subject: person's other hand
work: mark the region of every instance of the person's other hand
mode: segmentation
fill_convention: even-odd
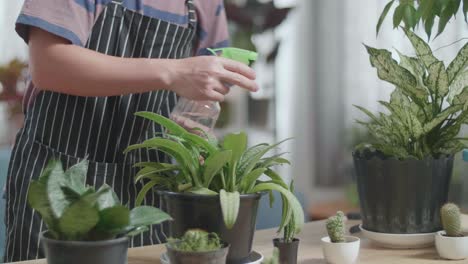
[[[214,56],[200,56],[183,59],[173,60],[171,63],[170,75],[168,88],[176,93],[180,96],[193,100],[223,101],[225,95],[231,90],[225,85],[236,85],[247,90],[254,92],[258,90],[258,86],[255,82],[256,75],[253,69],[241,63],[236,61]]]

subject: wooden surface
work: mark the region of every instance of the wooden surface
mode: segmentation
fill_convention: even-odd
[[[362,235],[359,233],[355,235],[361,237],[361,247],[359,262],[361,264],[442,264],[456,264],[463,263],[468,264],[468,259],[460,261],[453,261],[441,260],[438,256],[435,248],[420,249],[414,250],[395,250],[380,248],[374,245],[369,241],[362,238]],[[301,239],[299,251],[299,258],[298,263],[305,264],[325,264],[320,245],[320,239],[326,235],[324,221],[311,222],[306,224],[303,231],[299,237]],[[159,257],[165,250],[163,245],[152,246],[139,248],[134,248],[129,250],[129,264],[160,264]],[[276,234],[276,230],[270,229],[259,231],[255,234],[254,249],[267,257],[271,256],[273,250],[272,241]],[[37,260],[39,261],[20,262],[23,264],[46,264],[46,260]],[[463,216],[464,229],[468,228],[468,216]],[[348,226],[359,224],[357,221],[349,221]]]

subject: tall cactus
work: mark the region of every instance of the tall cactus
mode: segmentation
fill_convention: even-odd
[[[447,203],[442,207],[440,212],[441,214],[441,218],[442,224],[447,236],[452,237],[458,237],[463,236],[462,232],[461,223],[461,216],[459,207],[455,204],[451,203]]]
[[[345,242],[345,237],[344,239],[345,231],[345,222],[344,224],[345,217],[343,212],[339,211],[338,211],[336,215],[329,218],[328,219],[326,223],[326,226],[328,234],[332,243],[341,243]]]

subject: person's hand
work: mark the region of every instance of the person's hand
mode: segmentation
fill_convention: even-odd
[[[258,86],[254,81],[256,77],[255,72],[249,67],[241,63],[236,61],[214,56],[201,56],[175,60],[171,62],[171,75],[168,88],[176,93],[180,96],[193,100],[223,101],[225,96],[229,91],[228,85],[236,85],[247,90],[254,92],[258,90]]]

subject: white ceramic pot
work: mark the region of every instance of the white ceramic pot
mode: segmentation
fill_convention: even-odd
[[[436,233],[435,239],[435,243],[437,251],[440,257],[451,260],[460,260],[464,259],[468,257],[468,236],[462,237],[449,237],[445,236],[445,231],[440,231]]]
[[[327,263],[334,264],[351,264],[356,262],[359,254],[360,244],[360,239],[357,237],[349,236],[345,236],[346,242],[342,243],[332,243],[329,237],[322,237],[321,241],[324,257]]]

